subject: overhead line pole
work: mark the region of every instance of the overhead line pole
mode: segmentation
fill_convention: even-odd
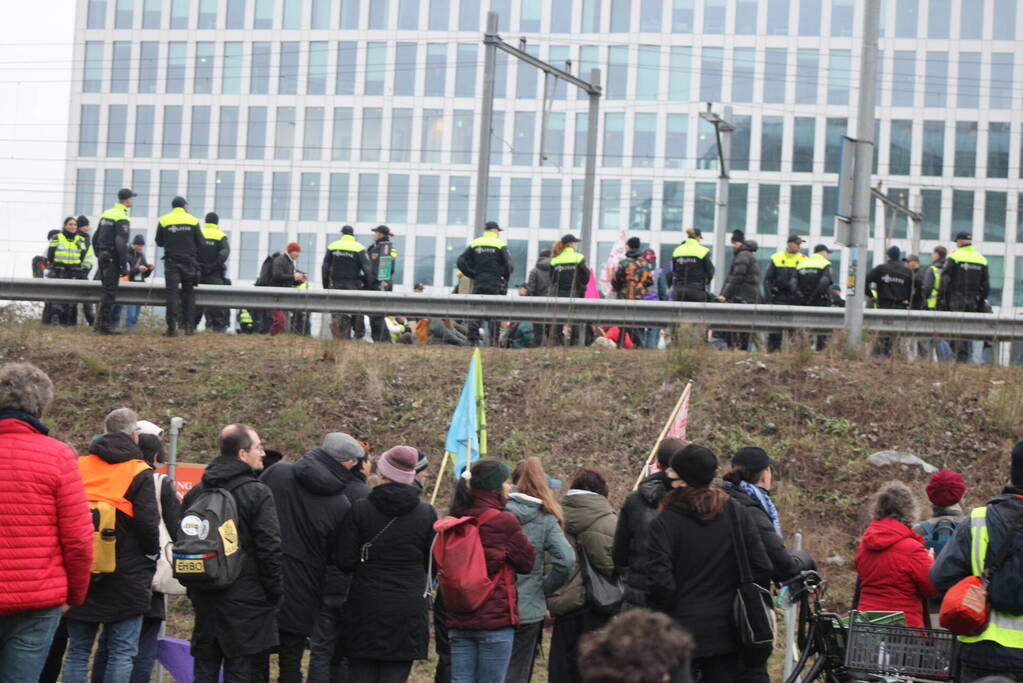
[[[489,180],[491,149],[491,139],[493,122],[494,86],[496,67],[496,43],[492,41],[497,39],[498,15],[488,11],[486,32],[484,39],[484,67],[483,98],[481,108],[478,169],[477,175],[474,220],[474,224],[471,236],[483,234],[483,228],[486,221],[487,202],[489,190]]]
[[[728,203],[730,187],[730,176],[728,164],[730,159],[731,135],[735,128],[731,121],[732,106],[723,107],[723,118],[711,110],[711,103],[707,102],[707,112],[701,112],[700,116],[714,126],[719,160],[719,177],[716,196],[716,212],[713,256],[719,265],[713,277],[712,290],[718,294],[723,289],[726,272],[723,266],[725,260],[726,236],[728,221]]]

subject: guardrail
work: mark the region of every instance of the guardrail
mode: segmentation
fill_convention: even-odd
[[[584,323],[621,325],[628,327],[669,327],[681,324],[703,325],[723,331],[772,331],[797,328],[826,333],[844,328],[843,308],[618,300],[505,296],[401,294],[390,292],[202,285],[195,290],[198,306],[267,310],[288,310],[463,319],[482,318],[547,323]],[[867,309],[865,313],[864,329],[874,332],[924,337],[1002,341],[1023,341],[1023,317],[939,311],[907,311]],[[95,281],[50,279],[0,279],[0,300],[98,302],[101,284]],[[161,306],[165,304],[164,288],[146,283],[121,283],[117,302],[123,304]]]

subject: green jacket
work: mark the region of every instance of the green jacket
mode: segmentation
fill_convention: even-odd
[[[581,546],[595,569],[608,577],[614,576],[615,570],[612,554],[613,543],[617,522],[617,518],[607,498],[596,493],[571,490],[566,493],[562,503],[564,512],[566,536],[573,547]],[[562,616],[578,610],[586,604],[585,587],[578,562],[567,583],[547,599],[548,610],[555,616]]]
[[[539,499],[520,493],[512,493],[505,509],[515,515],[536,551],[536,557],[533,569],[529,574],[517,574],[518,607],[520,623],[527,624],[543,621],[546,610],[546,597],[565,584],[568,580],[575,564],[575,552],[565,537],[556,518],[543,510],[542,503]]]

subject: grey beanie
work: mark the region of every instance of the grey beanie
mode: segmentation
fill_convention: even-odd
[[[365,450],[359,442],[351,436],[345,433],[337,432],[327,433],[320,448],[340,463],[356,459],[362,459],[367,457]]]

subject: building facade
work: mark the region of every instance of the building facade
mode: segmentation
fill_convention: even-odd
[[[793,233],[834,246],[834,210],[842,135],[849,131],[859,60],[860,8],[853,0],[78,0],[66,211],[96,216],[112,203],[119,186],[138,191],[132,227],[151,236],[174,195],[184,195],[196,215],[216,210],[233,243],[229,275],[238,283],[254,280],[262,258],[294,239],[304,247],[299,264],[317,284],[320,258],[343,224],[352,224],[366,242],[373,227],[384,222],[397,234],[399,289],[418,281],[439,289],[452,283],[455,260],[471,234],[483,61],[482,34],[487,10],[499,12],[501,37],[586,79],[595,66],[603,71],[594,230],[601,259],[622,230],[639,237],[665,260],[687,226],[714,229],[717,156],[713,128],[697,115],[708,103],[734,108],[728,226],[760,241],[763,262]],[[883,6],[875,168],[883,192],[924,213],[921,248],[926,265],[932,247],[967,229],[990,260],[994,306],[1023,306],[1023,197],[1020,154],[1023,101],[1023,10],[1015,0],[885,0]],[[585,95],[499,52],[488,217],[501,223],[515,259],[515,280],[524,279],[539,250],[580,225],[587,120]],[[907,220],[888,216],[877,203],[868,266],[882,255],[887,236],[907,249]]]

